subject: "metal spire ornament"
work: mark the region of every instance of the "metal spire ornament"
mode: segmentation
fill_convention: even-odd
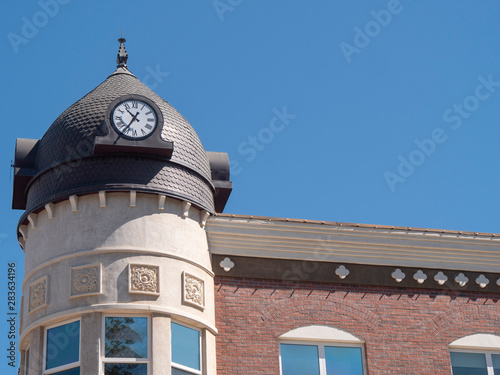
[[[120,44],[119,50],[117,56],[117,68],[127,68],[127,65],[128,55],[126,50],[124,44],[126,40],[123,36],[123,31],[122,34],[118,41]]]

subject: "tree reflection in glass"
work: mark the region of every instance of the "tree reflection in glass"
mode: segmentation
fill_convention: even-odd
[[[147,375],[147,364],[105,364],[105,375]]]
[[[143,317],[105,317],[105,356],[108,358],[148,358],[147,347],[147,318]],[[126,372],[119,372],[115,374],[129,374]],[[135,371],[129,373],[135,375]],[[143,374],[139,372],[138,374]]]

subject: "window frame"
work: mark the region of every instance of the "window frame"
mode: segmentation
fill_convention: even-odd
[[[462,353],[479,354],[483,354],[485,355],[486,363],[487,374],[490,375],[495,375],[494,372],[492,357],[492,354],[500,356],[500,350],[477,349],[460,349],[450,348],[449,352],[450,354],[450,364],[452,372],[453,374],[453,367],[451,361],[451,353]]]
[[[28,345],[24,352],[24,375],[29,375],[29,361],[30,345]]]
[[[105,365],[109,363],[120,364],[147,364],[147,374],[151,375],[151,358],[152,350],[151,346],[152,342],[151,329],[151,319],[150,315],[140,314],[125,314],[121,313],[117,314],[108,313],[102,315],[101,330],[101,340],[102,344],[101,346],[100,365],[101,373],[105,375]],[[121,358],[106,357],[105,349],[106,337],[106,318],[147,318],[147,358],[127,358],[119,357]]]
[[[320,375],[327,375],[326,370],[325,347],[346,347],[361,348],[361,358],[363,375],[368,375],[366,364],[366,355],[364,345],[364,343],[352,343],[335,341],[321,340],[289,340],[279,340],[279,357],[280,375],[283,375],[283,368],[281,350],[281,344],[298,345],[303,345],[316,346],[318,351],[318,360]]]
[[[51,325],[44,327],[43,342],[43,352],[42,375],[48,375],[53,374],[57,375],[57,373],[75,368],[80,368],[81,366],[80,364],[82,348],[81,341],[81,331],[82,333],[81,324],[81,318],[79,317],[69,320],[68,320]],[[46,369],[47,349],[47,336],[48,330],[59,327],[76,322],[76,321],[80,321],[79,328],[79,335],[78,333],[79,340],[79,344],[78,361],[56,367],[50,369]]]
[[[170,328],[172,324],[176,324],[199,332],[199,341],[198,343],[199,347],[199,351],[200,359],[199,357],[200,365],[200,370],[196,370],[196,369],[179,364],[173,361],[172,354],[173,345],[172,338],[173,335],[171,334],[170,346],[171,354],[171,367],[179,370],[184,371],[190,374],[201,375],[203,374],[203,333],[201,329],[187,325],[183,323],[177,321],[171,320]]]

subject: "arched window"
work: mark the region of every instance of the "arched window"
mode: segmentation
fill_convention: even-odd
[[[455,340],[449,345],[450,349],[450,355],[453,375],[496,375],[500,374],[500,336],[491,334],[474,334]]]
[[[364,341],[353,335],[345,331],[333,327],[317,325],[302,327],[290,331],[279,337],[280,343],[280,363],[281,375],[299,375],[303,374],[320,375],[361,375],[366,374],[364,356]]]

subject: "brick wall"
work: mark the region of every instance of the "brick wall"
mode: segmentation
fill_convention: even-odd
[[[269,375],[279,375],[279,346],[278,337],[292,329],[313,324],[329,325],[349,332],[365,340],[367,367],[370,375],[381,374],[436,374],[451,375],[448,347],[449,343],[463,336],[476,333],[490,333],[500,335],[500,295],[489,293],[467,293],[388,287],[363,287],[303,282],[290,282],[216,277],[215,291],[217,326],[219,333],[217,337],[217,359],[218,375],[256,374]]]

